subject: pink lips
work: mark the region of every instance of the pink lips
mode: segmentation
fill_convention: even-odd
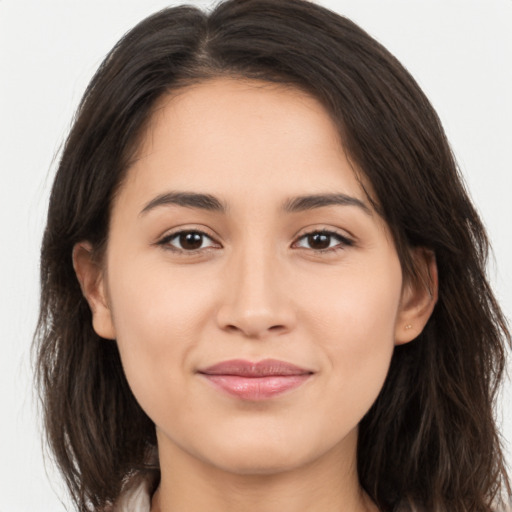
[[[219,363],[205,369],[199,370],[200,374],[217,387],[231,395],[247,400],[258,401],[268,399],[280,394],[298,387],[311,376],[313,372],[279,360],[267,359],[256,363],[242,360],[231,360]]]

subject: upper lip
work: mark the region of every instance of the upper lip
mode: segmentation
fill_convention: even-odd
[[[271,376],[287,376],[311,374],[314,372],[284,361],[273,359],[267,359],[255,362],[238,359],[234,359],[221,362],[197,371],[202,374],[211,375],[228,375],[252,378]]]

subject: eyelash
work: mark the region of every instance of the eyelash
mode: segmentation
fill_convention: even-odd
[[[197,234],[213,241],[212,237],[202,230],[196,229],[178,231],[165,236],[159,241],[158,240],[157,245],[162,246],[171,251],[184,256],[193,256],[205,250],[211,249],[212,247],[201,248],[192,250],[181,249],[171,246],[170,242],[186,234]],[[299,241],[315,235],[322,235],[339,240],[338,241],[338,245],[333,247],[329,247],[322,249],[305,248],[316,253],[333,253],[355,245],[353,240],[334,231],[329,230],[319,229],[308,232],[300,236],[297,241]]]

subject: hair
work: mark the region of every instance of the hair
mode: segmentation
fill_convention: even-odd
[[[192,6],[171,7],[148,17],[126,34],[106,57],[87,88],[63,150],[53,186],[41,254],[41,309],[34,347],[37,352],[37,374],[48,442],[79,511],[104,510],[118,498],[128,477],[147,467],[147,453],[156,446],[155,427],[133,397],[124,375],[116,343],[99,337],[92,328],[91,310],[83,296],[72,265],[73,245],[88,239],[99,255],[107,242],[111,203],[160,97],[179,88],[219,77],[260,80],[299,88],[319,100],[339,128],[341,140],[362,181],[371,184],[373,204],[391,230],[405,275],[416,276],[410,248],[421,247],[435,254],[439,277],[439,298],[429,322],[415,341],[395,348],[384,388],[358,428],[358,471],[360,483],[383,512],[407,502],[431,512],[491,511],[502,496],[509,500],[511,490],[494,413],[497,391],[505,366],[505,355],[510,339],[506,321],[490,289],[485,272],[489,246],[484,228],[470,201],[438,116],[412,77],[387,50],[351,21],[307,0],[227,0],[206,13]]]

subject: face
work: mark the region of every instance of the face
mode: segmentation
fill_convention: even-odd
[[[136,398],[157,427],[160,453],[176,450],[211,466],[238,473],[265,473],[295,468],[334,453],[342,455],[355,452],[358,423],[377,397],[385,379],[394,345],[414,338],[416,328],[405,328],[415,304],[403,283],[401,268],[388,228],[370,206],[339,141],[336,128],[320,104],[310,96],[290,88],[250,81],[215,79],[161,99],[134,162],[113,204],[108,244],[101,274],[87,295],[93,311],[95,330],[102,336],[117,339],[126,376]],[[84,286],[79,256],[74,263]]]

